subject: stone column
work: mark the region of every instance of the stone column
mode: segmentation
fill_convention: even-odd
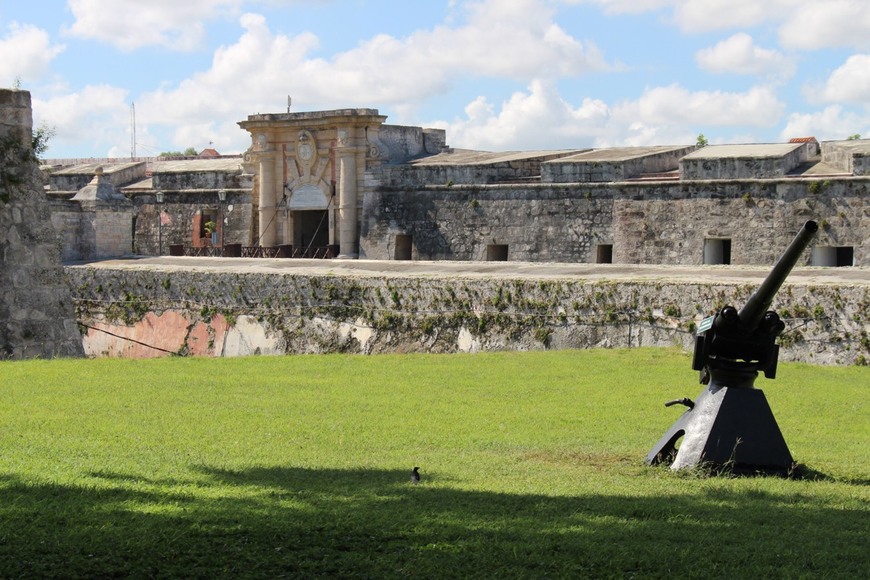
[[[338,187],[339,191],[339,236],[340,250],[339,258],[349,258],[354,259],[358,257],[357,208],[357,177],[356,148],[349,146],[349,138],[346,130],[340,129],[338,141],[339,145],[336,149],[339,163]]]
[[[329,239],[329,245],[336,245],[338,234],[336,230],[336,210],[332,204],[330,204],[327,209],[328,215]]]
[[[282,212],[286,211],[286,216],[282,215],[283,219],[283,223],[284,229],[282,241],[283,244],[294,244],[294,225],[293,212],[291,211],[282,210]]]
[[[276,155],[272,152],[265,152],[260,155],[259,168],[259,185],[260,189],[259,204],[259,246],[274,246],[276,242],[276,190],[274,164]]]
[[[0,136],[5,140],[9,140],[7,147],[17,146],[22,151],[30,151],[32,144],[32,119],[31,94],[27,91],[0,89]]]

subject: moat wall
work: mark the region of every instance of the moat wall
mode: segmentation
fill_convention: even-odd
[[[212,356],[300,353],[473,352],[478,351],[652,346],[692,348],[694,328],[702,319],[726,304],[742,305],[755,288],[749,285],[666,282],[619,282],[547,279],[412,277],[305,275],[147,269],[125,270],[68,266],[65,273],[74,294],[79,321],[88,328],[83,342],[87,355],[144,357],[189,354]],[[865,364],[870,357],[870,287],[831,285],[807,286],[785,283],[773,305],[787,324],[780,358],[824,364]]]

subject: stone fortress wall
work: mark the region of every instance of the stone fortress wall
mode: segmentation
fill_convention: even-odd
[[[598,245],[612,246],[612,263],[703,265],[706,239],[728,239],[731,244],[731,264],[773,264],[779,248],[784,248],[806,220],[815,218],[823,225],[815,246],[854,247],[854,265],[870,263],[870,218],[865,207],[870,181],[832,182],[816,187],[811,182],[742,180],[709,182],[645,184],[523,185],[482,186],[478,185],[431,186],[424,189],[381,191],[366,200],[362,233],[364,256],[369,259],[394,259],[396,236],[411,235],[414,245],[413,260],[485,260],[489,245],[506,245],[509,249],[509,261],[595,262]]]
[[[32,114],[30,94],[25,91],[0,89],[0,289],[0,359],[7,358],[17,359],[38,357],[79,356],[83,354],[81,338],[76,321],[71,294],[65,282],[60,257],[60,245],[52,227],[49,206],[42,189],[42,178],[32,148]]]
[[[822,227],[805,264],[870,266],[870,177],[845,173],[859,164],[870,144],[865,141],[855,145],[849,142],[825,143],[820,158],[813,156],[818,144],[810,143],[689,148],[632,148],[575,153],[567,152],[507,157],[454,152],[383,169],[380,187],[364,200],[361,229],[361,253],[368,259],[397,259],[399,244],[413,248],[404,258],[426,260],[487,260],[494,246],[502,249],[501,258],[513,261],[600,262],[681,265],[717,263],[770,265],[807,219],[817,220]],[[727,244],[728,259],[712,262],[708,259],[712,243]],[[847,265],[823,256],[844,247],[852,254]],[[819,174],[803,172],[807,165],[825,170]],[[600,248],[606,248],[606,259],[601,259]]]

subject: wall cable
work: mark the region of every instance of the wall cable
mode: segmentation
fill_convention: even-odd
[[[107,334],[114,337],[141,345],[151,349],[167,353],[173,356],[185,356],[178,352],[169,350],[159,347],[128,337],[117,334],[104,329],[98,328],[79,322],[78,324],[85,328]]]

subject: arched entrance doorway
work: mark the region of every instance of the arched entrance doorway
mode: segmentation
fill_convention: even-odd
[[[287,205],[287,230],[284,237],[287,243],[292,244],[294,256],[303,257],[311,255],[317,250],[335,244],[335,231],[333,203],[320,187],[308,183],[295,188],[292,192]]]

